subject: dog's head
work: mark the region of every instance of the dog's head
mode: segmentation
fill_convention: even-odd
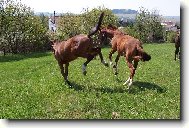
[[[149,61],[151,58],[151,56],[145,52],[142,54],[142,61]]]
[[[57,40],[50,40],[51,49],[55,55],[55,52],[57,48],[57,44],[58,44]]]

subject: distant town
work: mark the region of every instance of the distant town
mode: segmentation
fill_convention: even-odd
[[[138,11],[130,9],[112,9],[112,12],[119,17],[119,19],[127,20],[127,21],[129,20],[134,21],[137,13],[138,13]],[[171,21],[176,23],[177,21],[180,25],[180,16],[162,16],[163,20],[166,21]],[[42,13],[47,16],[53,16],[53,12],[37,12],[34,14],[39,15]],[[56,16],[60,16],[61,13],[56,13]]]
[[[135,21],[136,16],[138,12],[138,11],[130,9],[112,9],[112,11],[114,14],[118,16],[119,20],[120,21],[124,24],[130,23],[134,23]],[[161,16],[162,18],[162,23],[161,21],[162,26],[164,26],[166,30],[171,31],[169,30],[173,31],[177,31],[179,25],[179,29],[180,27],[180,16]],[[43,15],[51,17],[49,23],[49,28],[54,29],[52,30],[56,29],[55,25],[53,23],[54,17],[53,19],[54,13],[54,12],[50,13],[52,12],[37,12],[34,14],[38,15],[43,14]],[[55,20],[59,18],[61,14],[63,14],[63,13],[59,13],[55,12],[55,14],[56,16]]]

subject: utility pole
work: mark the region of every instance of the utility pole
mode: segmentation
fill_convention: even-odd
[[[54,12],[54,25],[55,23],[55,10]]]

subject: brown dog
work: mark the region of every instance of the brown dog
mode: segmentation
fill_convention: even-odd
[[[179,56],[178,58],[180,59],[180,36],[180,32],[177,32],[177,34],[175,38],[175,58],[174,58],[176,62],[177,55],[178,56]],[[179,54],[179,55],[178,55],[178,54]]]
[[[78,58],[79,57],[87,58],[87,61],[83,64],[82,69],[84,75],[86,75],[87,72],[86,71],[87,64],[97,55],[99,55],[102,63],[106,66],[108,66],[108,65],[104,60],[101,51],[101,47],[97,46],[98,47],[94,46],[93,40],[92,40],[91,36],[98,32],[100,29],[101,24],[104,14],[105,13],[101,13],[99,20],[99,21],[96,27],[92,29],[92,31],[87,35],[82,34],[74,36],[66,41],[58,42],[54,42],[53,46],[52,44],[54,51],[54,55],[57,61],[58,61],[59,67],[60,67],[62,76],[63,76],[66,83],[70,84],[70,82],[68,80],[68,70],[69,62],[70,62]]]
[[[123,36],[121,35],[127,35],[121,31],[116,27],[112,25],[108,25],[108,26],[102,29],[100,33],[100,38],[102,41],[102,43],[105,39],[110,38],[111,40],[111,50],[109,54],[110,65],[112,65],[112,56],[117,50],[117,46],[121,44],[118,44],[122,42],[118,40],[120,40],[120,38],[118,38]]]
[[[151,58],[151,56],[146,53],[143,49],[142,44],[139,40],[135,38],[125,34],[120,31],[114,27],[111,28],[110,26],[101,30],[101,34],[104,36],[107,36],[112,39],[111,42],[112,47],[110,53],[109,52],[110,66],[112,63],[112,54],[117,51],[118,54],[115,60],[116,64],[113,67],[115,71],[115,75],[119,74],[118,73],[117,71],[117,67],[118,61],[120,56],[125,56],[126,61],[130,71],[130,76],[126,82],[123,85],[128,84],[128,89],[132,84],[133,79],[135,72],[135,71],[137,67],[139,60],[145,61],[149,61]],[[134,64],[132,63],[134,60]]]

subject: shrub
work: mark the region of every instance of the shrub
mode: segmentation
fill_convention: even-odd
[[[163,27],[161,25],[161,16],[159,15],[157,10],[153,10],[155,11],[150,12],[146,9],[144,8],[140,8],[139,12],[136,17],[136,21],[134,25],[134,28],[137,34],[137,35],[141,41],[145,43],[146,42],[154,42],[154,41],[156,42],[163,39]]]
[[[82,14],[77,15],[75,14],[70,13],[62,14],[62,15],[59,21],[58,20],[57,30],[54,36],[56,39],[61,40],[65,40],[69,38],[78,34],[88,34],[91,29],[97,24],[98,20],[99,17],[102,11],[106,13],[105,14],[102,22],[102,26],[106,26],[109,24],[117,25],[118,18],[108,9],[103,7],[97,7],[99,8],[95,8],[90,11],[88,9],[84,9]]]
[[[168,31],[167,34],[167,42],[172,43],[174,43],[175,42],[176,32],[172,31]]]
[[[0,51],[3,49],[5,53],[5,51],[13,53],[25,53],[35,51],[40,51],[43,49],[45,49],[44,46],[48,41],[48,38],[46,34],[47,28],[43,24],[42,20],[39,16],[35,16],[33,11],[28,7],[24,5],[20,2],[10,0],[6,0],[4,1],[0,1],[1,8],[0,9],[0,26],[1,30],[0,35],[1,42],[0,43]]]

